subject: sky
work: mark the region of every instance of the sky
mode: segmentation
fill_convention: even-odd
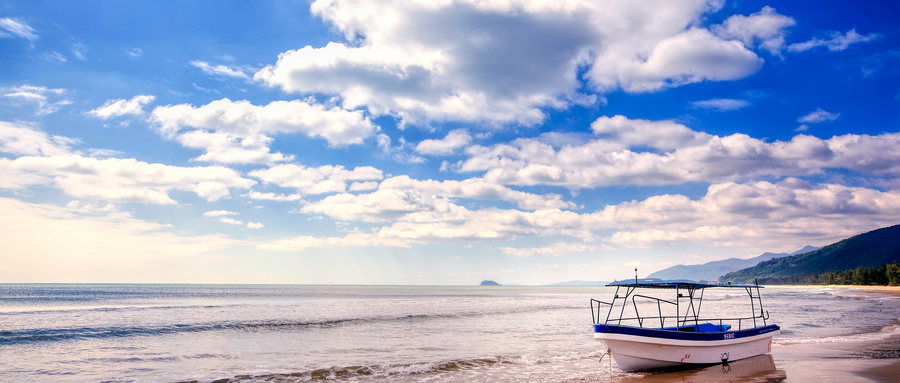
[[[486,279],[508,284],[536,285],[575,280],[607,281],[645,275],[672,266],[823,246],[860,233],[900,223],[900,6],[896,1],[785,2],[674,0],[650,1],[387,0],[275,1],[11,1],[0,2],[0,282],[233,283],[474,285]]]

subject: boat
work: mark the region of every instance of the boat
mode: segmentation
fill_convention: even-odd
[[[636,278],[634,282],[616,282],[606,285],[617,287],[611,303],[591,299],[592,316],[595,339],[603,343],[619,368],[625,371],[635,371],[722,364],[771,352],[772,337],[780,333],[779,325],[766,323],[770,316],[763,308],[759,283],[745,285],[696,283],[687,281],[641,281]],[[704,294],[707,289],[742,289],[749,298],[750,315],[733,317],[720,314],[707,318],[700,316]],[[669,299],[661,299],[659,291],[668,291],[665,297],[674,296]],[[734,307],[713,307],[720,311]],[[648,290],[657,292],[656,296],[649,295]]]

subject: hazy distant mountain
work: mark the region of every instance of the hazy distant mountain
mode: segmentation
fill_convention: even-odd
[[[710,262],[698,265],[678,265],[652,273],[646,278],[656,278],[666,280],[678,280],[709,281],[714,282],[718,280],[720,276],[739,270],[755,266],[761,262],[817,250],[817,247],[809,246],[803,248],[793,253],[772,253],[768,252],[752,258],[747,259],[731,258],[723,260]]]
[[[757,278],[761,284],[788,284],[801,282],[802,277],[830,272],[856,269],[860,267],[876,267],[894,262],[900,262],[900,225],[896,225],[879,229],[858,235],[821,248],[814,251],[785,258],[767,261],[750,268],[740,270],[723,276],[722,279],[739,283],[748,283]]]
[[[490,280],[485,280],[480,283],[480,286],[501,286],[500,284],[494,281]]]
[[[572,280],[574,281],[561,282],[545,285],[543,286],[605,286],[610,282],[602,281],[592,281],[576,280]]]

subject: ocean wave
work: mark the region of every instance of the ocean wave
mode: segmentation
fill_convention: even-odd
[[[249,375],[243,375],[214,381],[225,381],[233,383],[278,381],[283,382],[330,381],[354,381],[365,380],[406,381],[402,378],[419,375],[434,375],[512,365],[533,365],[546,363],[598,358],[603,353],[598,351],[582,354],[539,356],[531,354],[527,355],[460,359],[403,364],[359,366],[336,366],[324,368],[316,368],[298,372]]]
[[[823,337],[793,338],[774,338],[773,343],[777,345],[808,344],[833,343],[845,343],[868,342],[884,340],[896,335],[900,335],[900,324],[893,324],[881,328],[877,331],[873,332]]]
[[[454,319],[466,317],[480,317],[501,314],[519,314],[559,309],[582,309],[565,305],[551,307],[545,306],[525,307],[511,310],[477,311],[457,313],[409,314],[405,315],[361,317],[298,321],[227,322],[181,324],[171,324],[156,326],[112,326],[26,329],[18,330],[0,330],[0,345],[4,345],[84,339],[115,338],[138,336],[153,336],[183,333],[191,333],[213,331],[264,331],[330,327],[358,323],[364,323],[421,321],[437,319]]]

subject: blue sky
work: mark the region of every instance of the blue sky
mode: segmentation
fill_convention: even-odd
[[[620,279],[673,266],[819,246],[900,221],[900,27],[896,2],[771,3],[740,1],[459,1],[71,2],[8,1],[0,4],[0,209],[0,282],[98,282],[475,284],[484,279],[520,284]]]

